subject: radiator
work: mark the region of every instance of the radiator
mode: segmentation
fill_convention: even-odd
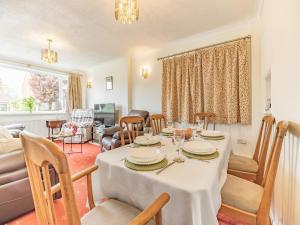
[[[48,115],[38,115],[37,116],[33,115],[28,115],[24,116],[20,115],[19,116],[15,115],[9,116],[4,116],[0,115],[0,125],[6,125],[18,123],[25,125],[27,131],[31,132],[38,135],[46,137],[48,136],[48,129],[46,126],[46,120],[61,119],[69,120],[68,119],[68,115],[64,114],[58,116],[54,114]]]

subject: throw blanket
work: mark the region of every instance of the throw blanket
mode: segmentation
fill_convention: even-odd
[[[4,138],[0,138],[0,154],[8,153],[13,151],[22,149],[22,146],[20,138],[8,138],[10,139]]]

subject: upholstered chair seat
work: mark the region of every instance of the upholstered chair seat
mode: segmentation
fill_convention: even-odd
[[[262,186],[241,178],[228,174],[227,179],[222,189],[221,193],[222,197],[222,201],[223,203],[236,208],[252,213],[257,213],[258,210],[260,205],[263,193],[264,190]]]
[[[138,215],[138,214],[142,212],[138,209],[123,202],[113,199],[110,200],[105,202],[97,206],[86,214],[86,215],[81,218],[81,221],[82,225],[121,225],[127,224]],[[149,225],[155,223],[148,223]]]
[[[234,170],[246,172],[257,173],[259,167],[257,162],[251,158],[245,157],[246,156],[235,155],[233,153],[230,157],[228,168],[232,170]]]

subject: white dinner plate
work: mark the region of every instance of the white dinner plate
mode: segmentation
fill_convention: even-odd
[[[149,137],[143,136],[139,136],[135,138],[134,143],[140,145],[151,145],[158,144],[160,141],[160,137],[158,136],[153,136]]]
[[[148,162],[153,161],[157,159],[161,153],[159,149],[155,148],[139,147],[141,148],[135,148],[130,150],[129,149],[128,156],[136,161],[143,162]]]
[[[202,136],[209,137],[220,137],[224,136],[221,131],[209,130],[203,130],[201,133]]]
[[[133,149],[129,151],[127,158],[127,160],[135,164],[145,165],[154,164],[159,162],[163,160],[165,157],[160,151],[159,149],[151,148],[152,149],[146,148],[136,148],[138,149]]]
[[[174,132],[174,128],[169,127],[167,128],[163,128],[161,132],[167,134],[173,134]]]
[[[185,142],[183,146],[183,149],[188,152],[193,154],[206,155],[212,154],[216,152],[216,148],[210,143],[203,141],[188,141],[190,142]]]

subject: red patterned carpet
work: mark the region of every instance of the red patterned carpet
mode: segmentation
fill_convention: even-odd
[[[67,155],[70,168],[72,174],[77,172],[89,166],[94,164],[96,156],[100,153],[99,147],[95,145],[87,143],[83,147],[83,154],[73,154]],[[85,214],[89,210],[84,206],[86,206],[87,192],[86,185],[86,181],[83,177],[83,179],[79,180],[74,183],[74,188],[77,200],[79,211],[81,216]],[[7,224],[8,225],[38,225],[36,217],[35,212],[31,212]],[[55,203],[55,208],[57,213],[58,225],[65,225],[65,218],[63,210],[63,204],[61,200],[57,200]],[[219,214],[218,217],[220,225],[231,225],[242,224],[233,221],[229,218],[224,215]],[[74,150],[80,150],[80,145],[73,145]],[[65,145],[66,149],[69,148],[69,145]]]

